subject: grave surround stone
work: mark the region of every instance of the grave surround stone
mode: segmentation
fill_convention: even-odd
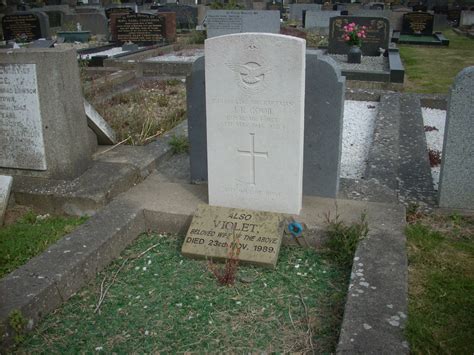
[[[277,35],[280,31],[280,15],[278,11],[270,10],[261,11],[231,10],[208,10],[207,15],[207,37],[209,38],[236,33],[253,32],[276,33]]]
[[[345,77],[341,75],[340,69],[333,59],[314,50],[307,50],[306,55],[305,104],[305,125],[303,181],[303,195],[336,198],[339,190],[339,185],[342,133],[345,84]],[[195,183],[202,183],[208,180],[206,118],[204,67],[205,57],[200,57],[193,64],[192,73],[186,80],[188,133],[190,142],[190,163],[191,181]]]
[[[265,266],[276,267],[284,229],[284,218],[279,214],[267,212],[199,205],[189,228],[182,247],[182,254],[191,257],[202,257],[216,259],[228,259],[234,247],[233,257],[240,261]]]
[[[474,116],[474,65],[462,70],[457,76],[451,89],[449,98],[442,155],[439,189],[439,207],[466,209],[474,209],[474,190],[472,186],[474,171],[474,128],[473,122]]]
[[[88,119],[88,125],[94,132],[96,134],[98,143],[102,145],[110,145],[116,143],[116,134],[114,130],[110,126],[88,101],[84,99],[84,108],[86,115]]]
[[[2,19],[2,26],[4,38],[6,41],[22,39],[20,40],[32,41],[41,38],[49,38],[49,20],[47,15],[42,12],[34,12],[24,11],[22,12],[17,12],[9,15],[5,15]]]
[[[4,217],[7,208],[12,186],[13,178],[10,176],[0,175],[0,227],[3,225]]]
[[[304,123],[305,61],[305,40],[281,35],[249,33],[215,37],[205,41],[205,57],[208,166],[209,205],[243,208],[267,211],[299,214],[302,202],[303,145]],[[286,95],[281,99],[281,86],[284,82]],[[280,54],[276,57],[275,50]]]
[[[433,33],[434,15],[424,12],[412,12],[404,14],[402,27],[401,34],[404,35],[426,35],[431,36]]]
[[[2,103],[0,107],[0,126],[4,129],[0,130],[0,173],[16,176],[23,175],[59,179],[75,178],[89,166],[91,149],[89,145],[87,121],[85,116],[76,53],[74,49],[18,49],[13,51],[0,49],[0,99]]]
[[[370,56],[380,56],[380,48],[388,49],[390,37],[390,27],[388,19],[384,18],[370,17],[342,16],[340,17],[334,17],[330,19],[330,26],[328,52],[331,54],[347,54],[349,47],[343,39],[343,26],[353,22],[361,26],[366,26],[367,38],[363,39],[361,48],[363,55]]]

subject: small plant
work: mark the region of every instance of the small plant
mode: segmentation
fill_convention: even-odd
[[[26,326],[27,322],[20,310],[16,309],[9,314],[8,320],[9,324],[15,332],[14,340],[17,344],[23,341],[24,337],[23,332],[24,334],[24,327]]]
[[[219,284],[223,286],[229,286],[234,284],[236,279],[237,271],[239,262],[240,246],[239,240],[234,233],[233,236],[232,241],[228,247],[228,254],[223,268],[218,267],[211,259],[208,264],[209,269],[216,278]]]
[[[352,46],[356,46],[360,47],[362,43],[362,39],[367,37],[366,36],[366,26],[359,26],[353,22],[344,26],[343,29],[344,32],[342,36],[343,40],[349,45]]]
[[[438,150],[429,149],[428,153],[429,155],[430,166],[433,167],[439,166],[441,163],[441,152]]]
[[[354,255],[358,244],[368,233],[368,225],[365,214],[361,215],[360,222],[347,226],[344,222],[340,220],[336,209],[336,216],[332,220],[330,213],[326,214],[326,223],[328,224],[327,233],[328,239],[325,246],[327,247],[329,256],[335,263],[344,268],[351,268]]]
[[[204,44],[204,42],[207,36],[205,31],[191,30],[191,33],[187,40],[187,43],[190,44]]]
[[[172,153],[175,154],[187,153],[189,150],[189,141],[187,137],[183,135],[179,135],[179,136],[174,135],[171,139],[169,143],[172,149]]]

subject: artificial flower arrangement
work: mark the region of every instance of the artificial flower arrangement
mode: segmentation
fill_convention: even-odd
[[[353,22],[344,26],[343,29],[344,32],[342,36],[343,39],[348,45],[360,47],[362,43],[362,39],[367,37],[366,36],[366,30],[367,30],[366,26],[359,26]]]

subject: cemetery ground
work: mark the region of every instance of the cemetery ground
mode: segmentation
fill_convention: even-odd
[[[472,331],[474,325],[472,317],[468,316],[474,305],[473,295],[474,291],[474,218],[457,215],[422,215],[413,210],[407,214],[409,224],[406,229],[409,267],[409,309],[406,333],[412,352],[416,354],[437,353],[470,354],[474,343],[474,335]]]
[[[442,33],[450,40],[449,47],[442,48],[429,46],[421,46],[400,44],[400,54],[405,68],[406,74],[404,88],[405,92],[428,93],[447,93],[453,82],[455,76],[464,68],[474,64],[474,41],[469,38],[455,34],[452,30],[447,30]]]
[[[342,316],[350,266],[357,241],[365,227],[361,223],[350,228],[332,223],[332,234],[335,238],[350,235],[352,245],[347,251],[334,243],[324,250],[307,249],[296,246],[286,246],[281,251],[277,268],[273,270],[246,265],[238,265],[236,285],[230,286],[220,285],[211,270],[222,266],[203,261],[188,259],[180,254],[183,237],[151,233],[143,234],[89,284],[45,320],[33,334],[29,335],[17,350],[21,352],[50,352],[57,353],[102,350],[106,352],[209,351],[303,351],[334,352]]]

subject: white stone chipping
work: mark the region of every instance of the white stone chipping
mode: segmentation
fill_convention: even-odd
[[[204,55],[204,50],[200,49],[190,49],[184,50],[178,52],[174,52],[162,55],[163,56],[158,56],[147,59],[146,62],[193,62],[200,57]]]
[[[343,132],[343,142],[341,162],[341,171],[340,175],[342,178],[359,179],[364,176],[367,161],[371,144],[372,144],[376,117],[378,110],[378,102],[366,101],[360,101],[346,100],[344,107]]]
[[[99,52],[92,53],[86,54],[81,54],[80,57],[82,59],[90,59],[95,56],[105,56],[110,57],[117,56],[115,55],[126,53],[131,51],[127,50],[123,50],[122,47],[115,47],[110,49]],[[143,48],[145,47],[139,47],[139,49]]]
[[[434,127],[438,130],[426,131],[425,130],[425,134],[427,143],[427,148],[433,150],[438,150],[441,154],[441,159],[442,157],[443,144],[444,138],[444,134],[446,118],[446,110],[427,108],[423,107],[422,110],[423,122],[424,126],[429,126]],[[431,171],[434,189],[437,191],[438,190],[438,186],[440,174],[440,165],[435,167],[431,167]]]

